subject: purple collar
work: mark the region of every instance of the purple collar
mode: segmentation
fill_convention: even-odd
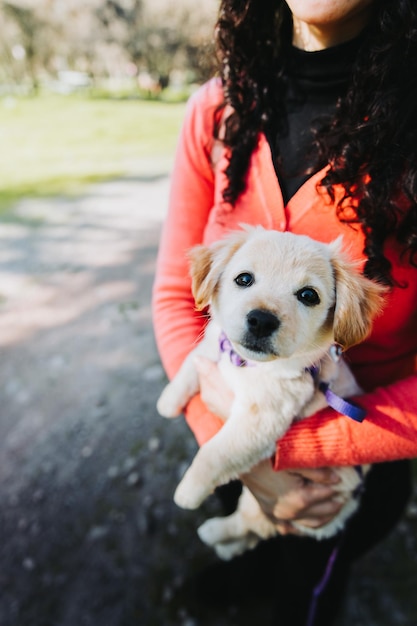
[[[220,352],[228,354],[232,364],[238,367],[245,367],[254,365],[255,364],[242,358],[234,349],[231,342],[223,331],[222,331],[219,337],[219,344]]]
[[[329,383],[318,380],[318,375],[319,369],[316,365],[306,369],[317,383],[318,388],[325,396],[329,406],[338,412],[358,422],[362,422],[366,416],[366,411],[351,401],[343,398],[334,393],[330,388]],[[228,354],[232,364],[238,367],[254,366],[256,363],[243,359],[234,349],[231,342],[222,330],[219,337],[219,344],[220,352]],[[335,344],[330,348],[331,358],[337,362],[341,356],[341,351],[339,345]]]

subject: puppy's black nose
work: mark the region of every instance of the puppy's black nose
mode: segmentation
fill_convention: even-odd
[[[279,319],[273,314],[267,311],[258,309],[254,309],[247,314],[247,324],[248,330],[252,335],[258,339],[268,337],[279,327],[280,323]]]

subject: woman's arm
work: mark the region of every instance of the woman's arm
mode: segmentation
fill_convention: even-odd
[[[371,463],[417,457],[417,376],[413,375],[401,381],[359,397],[356,401],[368,412],[364,422],[359,423],[330,409],[326,409],[313,416],[294,424],[278,443],[274,463],[274,470],[322,467]],[[232,398],[225,388],[216,366],[208,361],[200,359],[198,363],[202,392],[202,397],[195,397],[187,408],[187,420],[195,434],[200,445],[213,436],[221,426],[223,420],[211,414],[207,406],[220,415],[227,415]]]
[[[210,159],[213,140],[212,136],[215,111],[220,101],[221,92],[218,83],[211,81],[191,97],[188,103],[185,118],[179,139],[172,178],[169,208],[166,220],[164,224],[159,249],[153,295],[153,316],[155,333],[159,351],[166,371],[170,378],[175,374],[185,357],[190,352],[203,329],[204,321],[201,315],[197,316],[195,312],[186,253],[194,246],[202,243],[205,229],[213,203],[214,187],[214,177]]]

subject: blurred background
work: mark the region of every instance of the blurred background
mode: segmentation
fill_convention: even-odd
[[[0,112],[2,152],[0,158],[0,206],[25,195],[42,195],[72,191],[80,184],[152,167],[155,160],[167,159],[171,156],[183,110],[182,104],[196,86],[212,74],[212,35],[217,6],[216,0],[197,4],[191,0],[176,2],[165,0],[17,0],[0,2]]]
[[[195,581],[218,561],[199,541],[194,530],[209,515],[222,513],[219,502],[211,497],[196,513],[179,510],[172,502],[173,489],[196,451],[196,443],[182,419],[166,422],[156,414],[155,402],[166,380],[154,342],[150,302],[160,230],[167,209],[172,161],[187,98],[213,71],[212,37],[218,0],[50,0],[0,1],[0,594],[0,626],[248,626],[268,622],[271,608],[268,571],[256,571],[252,594],[244,590],[228,608],[217,606],[213,595],[198,596]],[[417,541],[417,496],[415,492],[404,518],[392,536],[355,567],[349,598],[339,626],[417,626]]]

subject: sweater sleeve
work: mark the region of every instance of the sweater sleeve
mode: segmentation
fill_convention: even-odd
[[[185,116],[177,147],[175,162],[171,180],[171,187],[168,214],[163,226],[158,255],[155,281],[153,291],[153,317],[155,336],[163,364],[169,378],[175,374],[185,357],[192,349],[203,328],[203,318],[195,313],[186,252],[194,246],[202,243],[210,210],[213,204],[214,184],[214,177],[210,161],[212,142],[212,131],[215,106],[208,103],[207,92],[219,88],[211,81],[193,95],[188,102]]]
[[[417,376],[414,375],[383,388],[379,388],[355,400],[367,411],[366,419],[359,423],[330,409],[326,409],[313,416],[293,425],[277,446],[274,464],[276,470],[298,467],[321,467],[339,465],[352,465],[396,460],[417,457]]]

